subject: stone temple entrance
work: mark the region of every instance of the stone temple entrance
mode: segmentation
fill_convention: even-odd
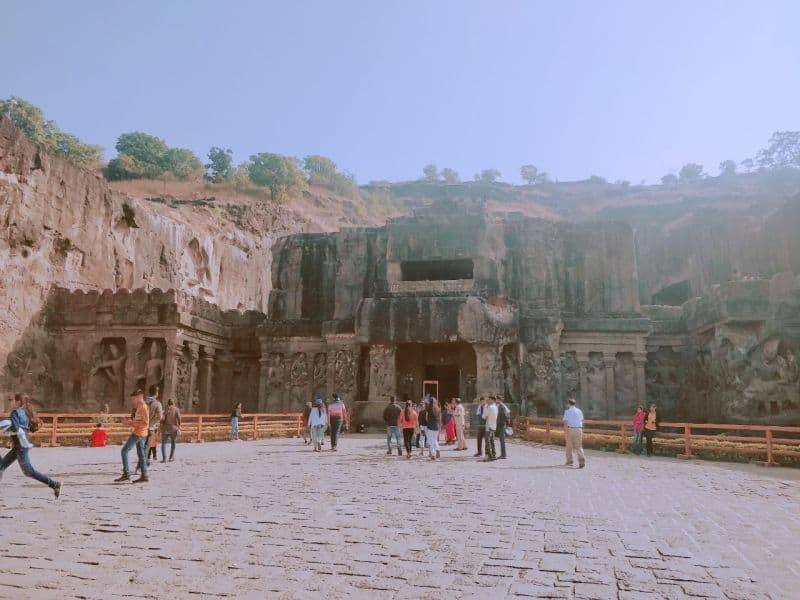
[[[397,377],[396,388],[401,399],[406,395],[415,400],[423,396],[423,381],[438,381],[439,399],[459,397],[465,402],[472,402],[475,393],[476,361],[475,352],[470,344],[459,342],[454,343],[426,344],[413,343],[397,345],[396,370]]]

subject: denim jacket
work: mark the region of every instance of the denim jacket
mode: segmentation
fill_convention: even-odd
[[[6,430],[6,435],[16,436],[18,441],[23,448],[30,448],[34,445],[28,440],[27,434],[29,426],[29,422],[27,414],[24,409],[24,408],[20,407],[13,410],[10,414],[10,427]]]

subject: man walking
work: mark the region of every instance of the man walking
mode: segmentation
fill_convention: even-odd
[[[501,453],[498,459],[506,459],[506,428],[511,418],[511,413],[509,408],[504,403],[502,397],[497,396],[497,404],[498,412],[496,436],[499,440]]]
[[[162,438],[161,442],[162,452],[162,462],[167,462],[166,448],[167,442],[170,441],[171,445],[169,460],[170,462],[174,460],[175,449],[177,440],[180,433],[181,419],[180,411],[171,398],[167,402],[167,406],[162,423]]]
[[[383,419],[387,429],[387,455],[392,455],[391,442],[393,436],[396,442],[398,456],[402,456],[401,437],[400,428],[398,424],[401,411],[400,407],[395,403],[395,398],[391,396],[388,404],[383,411]]]
[[[485,431],[485,436],[486,456],[485,461],[492,461],[496,460],[496,452],[494,439],[497,426],[498,410],[494,396],[489,396],[489,402],[484,411]]]
[[[564,413],[563,420],[565,428],[566,452],[566,466],[573,466],[573,452],[577,452],[579,464],[579,468],[585,468],[585,458],[582,446],[582,436],[584,417],[581,409],[577,408],[575,399],[571,398],[568,400],[569,406]]]
[[[348,418],[345,406],[338,394],[332,394],[333,401],[328,408],[328,414],[330,418],[330,427],[331,451],[337,451],[337,445],[340,431],[343,423],[348,425]]]
[[[487,407],[485,398],[481,396],[475,411],[476,421],[478,425],[476,434],[477,450],[473,457],[482,457],[482,444],[485,433],[485,418],[484,414]]]
[[[128,456],[131,449],[136,448],[142,475],[132,483],[141,483],[149,481],[148,476],[147,462],[145,454],[146,450],[144,442],[148,432],[149,422],[149,412],[141,391],[137,389],[130,397],[132,406],[134,410],[134,418],[126,422],[131,428],[131,434],[122,448],[121,453],[123,468],[123,475],[115,480],[115,482],[130,481],[130,474]]]
[[[465,423],[465,409],[460,398],[455,398],[455,402],[454,417],[456,430],[457,446],[456,450],[460,451],[467,450],[464,433]]]
[[[156,435],[158,429],[164,416],[163,407],[161,403],[158,399],[158,388],[152,384],[148,390],[148,395],[145,399],[147,405],[149,416],[149,424],[146,438],[144,444],[146,451],[150,446],[151,438]],[[149,465],[149,456],[147,456],[148,467]]]

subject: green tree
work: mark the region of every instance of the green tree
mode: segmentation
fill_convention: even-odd
[[[732,176],[736,174],[737,166],[736,162],[732,160],[726,160],[721,162],[719,166],[720,176],[727,177]]]
[[[441,176],[444,182],[448,184],[454,184],[459,182],[460,178],[458,172],[451,168],[443,168],[441,172]]]
[[[168,169],[169,162],[167,156],[169,148],[163,140],[154,136],[140,132],[131,132],[120,135],[115,146],[118,156],[110,161],[106,169],[106,177],[110,180],[144,178],[153,179],[161,177]]]
[[[753,159],[751,158],[747,158],[740,162],[741,167],[746,171],[744,172],[749,172],[753,171],[755,167],[755,163]]]
[[[669,173],[664,175],[661,179],[662,185],[668,186],[672,186],[678,183],[678,177],[674,174]]]
[[[427,164],[423,169],[423,177],[425,181],[431,182],[435,182],[439,180],[439,174],[437,166],[433,164]]]
[[[495,183],[499,178],[502,174],[496,169],[491,168],[489,169],[484,169],[479,173],[474,176],[475,181],[488,184]]]
[[[537,185],[546,182],[548,179],[547,173],[540,172],[537,167],[531,164],[521,166],[520,171],[520,177],[529,185]]]
[[[305,185],[305,179],[296,159],[279,154],[269,153],[261,153],[251,156],[247,167],[250,180],[257,185],[269,187],[273,202],[281,197],[303,189]]]
[[[102,146],[83,143],[80,139],[73,135],[60,130],[54,121],[45,119],[43,112],[37,107],[19,98],[13,96],[4,100],[0,100],[0,114],[6,114],[16,126],[31,140],[46,147],[59,156],[79,166],[86,168],[91,168],[99,164],[102,158]]]
[[[597,175],[591,175],[587,181],[590,183],[595,184],[606,184],[608,183],[607,179],[601,176]]]
[[[695,163],[686,163],[680,170],[678,175],[682,182],[692,182],[700,180],[705,176],[702,165]]]
[[[769,145],[757,153],[755,161],[760,168],[768,169],[789,168],[800,168],[800,131],[778,131],[773,133],[769,140]]]
[[[208,155],[209,162],[204,165],[208,172],[207,179],[212,182],[217,183],[225,181],[229,181],[233,178],[235,171],[233,165],[232,150],[214,146],[209,150]]]
[[[178,180],[184,180],[199,179],[204,171],[204,167],[200,160],[191,150],[182,148],[169,148],[164,156],[164,161],[163,166],[166,172],[172,173]]]
[[[303,158],[303,169],[307,175],[310,181],[317,181],[325,183],[332,183],[337,173],[337,165],[333,160],[321,155],[310,155]]]

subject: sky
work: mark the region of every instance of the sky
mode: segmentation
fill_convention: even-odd
[[[427,163],[455,169],[466,180],[485,167],[499,169],[504,181],[519,182],[519,166],[532,163],[558,180],[576,180],[599,174],[607,179],[654,182],[688,162],[702,163],[714,175],[721,160],[751,158],[776,130],[800,130],[800,2],[717,0],[624,1],[410,0],[243,0],[215,1],[1,0],[0,11],[0,98],[19,96],[38,106],[64,130],[105,147],[108,159],[121,132],[142,131],[161,137],[171,146],[191,148],[203,159],[211,145],[231,148],[238,163],[258,151],[293,155],[324,154],[363,182],[418,179]]]

